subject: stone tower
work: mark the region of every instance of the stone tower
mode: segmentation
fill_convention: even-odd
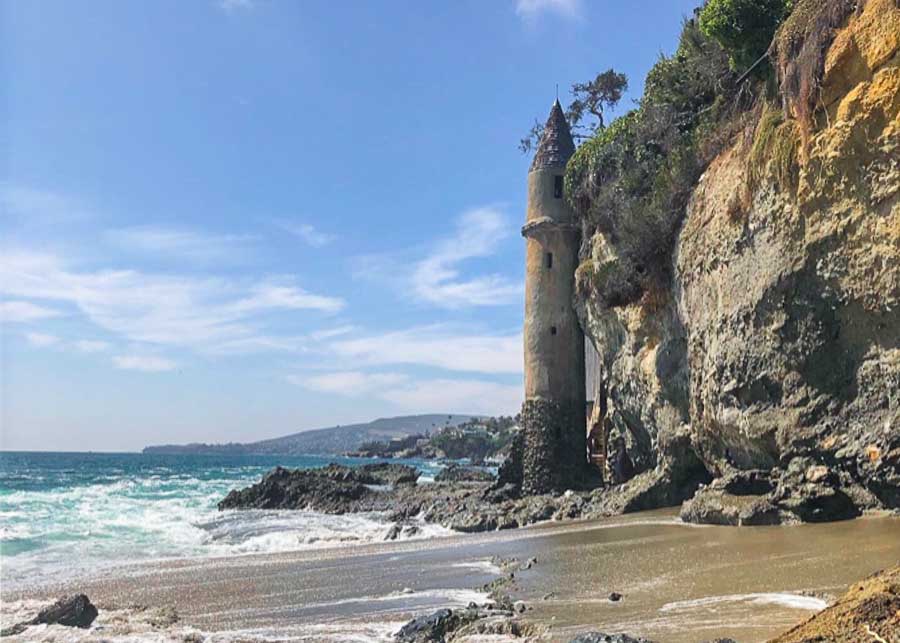
[[[526,220],[522,233],[526,240],[526,288],[524,334],[525,398],[522,411],[523,449],[522,458],[522,480],[524,493],[534,494],[576,487],[582,479],[586,465],[586,424],[584,336],[573,308],[574,276],[578,263],[580,229],[563,195],[565,165],[576,149],[559,100],[553,105],[528,175],[528,200]]]

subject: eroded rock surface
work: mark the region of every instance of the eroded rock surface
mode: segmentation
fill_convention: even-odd
[[[685,468],[695,489],[704,474],[727,481],[704,489],[682,514],[690,520],[736,525],[849,518],[869,509],[900,508],[900,82],[900,7],[892,0],[867,0],[838,28],[824,54],[823,99],[802,145],[798,139],[796,175],[785,179],[774,159],[752,159],[753,130],[749,130],[713,161],[693,191],[672,259],[672,284],[663,292],[649,292],[636,303],[609,308],[595,292],[581,292],[576,304],[588,336],[599,353],[610,437],[622,436],[647,488],[631,508],[674,504],[690,496],[668,472]],[[765,470],[771,488],[751,494],[727,490],[729,475],[746,470]],[[598,233],[585,244],[583,259],[599,265],[616,259],[614,248]],[[661,445],[675,435],[687,436],[688,448],[666,451]]]

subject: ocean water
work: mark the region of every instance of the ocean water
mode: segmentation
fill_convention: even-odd
[[[0,579],[10,589],[92,572],[124,563],[163,558],[236,555],[355,544],[383,540],[391,525],[382,514],[332,516],[304,511],[217,511],[216,504],[232,489],[251,484],[276,465],[291,467],[318,467],[334,462],[355,466],[373,461],[330,456],[229,456],[0,452]],[[441,467],[437,463],[406,461],[419,469],[427,481]],[[429,525],[418,537],[427,537],[443,528]]]

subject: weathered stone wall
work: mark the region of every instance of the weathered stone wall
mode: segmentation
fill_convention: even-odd
[[[542,398],[528,398],[523,404],[521,418],[523,437],[522,469],[523,473],[522,491],[526,494],[540,494],[580,488],[584,484],[586,472],[586,452],[584,407],[570,401],[561,401]]]

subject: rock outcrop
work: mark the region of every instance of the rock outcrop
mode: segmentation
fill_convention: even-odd
[[[435,482],[491,482],[495,480],[495,476],[486,470],[474,467],[467,467],[452,463],[438,473],[435,477]]]
[[[706,476],[722,478],[685,507],[685,519],[738,525],[848,518],[870,509],[900,507],[900,56],[900,7],[892,0],[867,0],[834,29],[814,34],[821,46],[820,98],[805,122],[788,95],[782,96],[789,119],[777,131],[789,153],[781,158],[760,146],[765,118],[750,126],[714,159],[694,189],[674,247],[669,288],[646,293],[638,302],[611,307],[594,293],[581,291],[576,302],[585,331],[599,353],[610,435],[625,437],[633,461],[642,473],[631,485],[647,487],[646,500],[633,508],[674,504],[689,497]],[[583,259],[599,266],[616,259],[615,250],[599,232],[583,246]],[[740,472],[762,470],[768,486],[757,493],[727,492]],[[688,448],[664,450],[674,436],[687,436]]]

